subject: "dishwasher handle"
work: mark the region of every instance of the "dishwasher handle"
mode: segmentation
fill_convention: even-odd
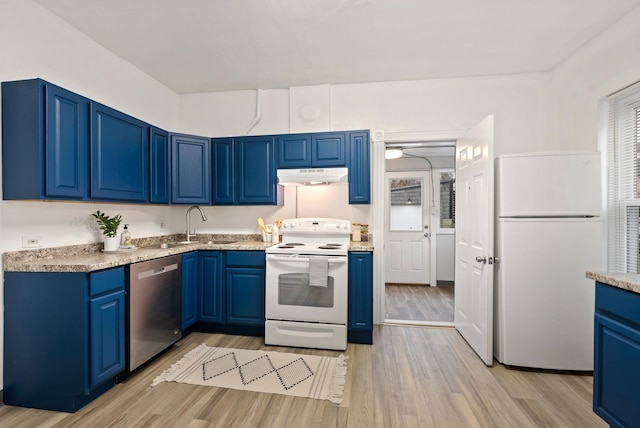
[[[178,265],[179,264],[175,263],[160,267],[155,268],[138,273],[138,278],[139,280],[155,276],[160,275],[174,271],[178,269]]]

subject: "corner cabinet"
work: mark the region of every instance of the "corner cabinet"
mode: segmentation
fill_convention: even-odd
[[[115,384],[115,376],[125,368],[125,268],[120,267],[91,273],[51,273],[5,272],[4,397],[5,404],[50,410],[74,412],[110,388]]]
[[[89,121],[89,112],[90,100],[79,95],[39,79],[26,80],[2,83],[2,114],[3,200],[42,199],[82,200],[88,198]]]
[[[348,342],[353,343],[373,344],[373,256],[371,252],[349,252],[348,293]]]
[[[139,202],[148,202],[149,198],[149,125],[139,120],[106,106],[91,102],[91,199]]]
[[[150,127],[150,193],[149,202],[156,204],[168,204],[170,200],[170,149],[168,132],[154,127]]]
[[[209,138],[178,134],[171,134],[171,163],[172,167],[171,196],[172,203],[181,204],[198,204],[207,205],[211,204],[211,167],[210,142]]]
[[[593,390],[593,410],[613,427],[626,427],[637,426],[640,419],[640,408],[637,404],[640,393],[640,316],[640,295],[632,292],[596,282],[596,302],[594,332],[594,367]]]
[[[276,144],[274,136],[251,136],[249,137],[227,138],[218,138],[212,139],[212,161],[214,168],[212,188],[213,188],[213,205],[278,205],[283,203],[283,192],[282,187],[277,185]]]

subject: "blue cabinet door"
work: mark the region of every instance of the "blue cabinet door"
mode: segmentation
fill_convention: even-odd
[[[212,144],[212,162],[213,167],[212,202],[215,205],[232,205],[237,202],[236,193],[235,162],[234,147],[233,138],[216,138],[211,140]]]
[[[199,256],[197,252],[190,252],[182,255],[182,330],[184,331],[198,320],[198,304],[199,298],[198,293],[200,281],[199,268]]]
[[[124,290],[90,300],[90,387],[92,388],[107,380],[111,379],[125,368],[125,329],[124,325],[125,315],[125,309]]]
[[[264,299],[265,273],[264,269],[234,267],[226,269],[227,314],[226,315],[226,322],[230,324],[264,326],[265,321],[264,314]]]
[[[369,131],[354,131],[349,133],[349,204],[371,204],[370,191],[370,156]]]
[[[348,336],[350,342],[361,343],[372,343],[373,333],[373,257],[371,252],[349,252],[348,297]]]
[[[103,105],[91,102],[91,199],[97,199],[145,202],[149,200],[149,125],[139,120]]]
[[[89,100],[78,95],[53,85],[47,84],[46,89],[46,176],[46,196],[79,199],[85,198],[87,194],[88,182],[88,161],[89,139],[88,128]]]
[[[171,193],[172,203],[180,204],[184,203],[209,205],[211,201],[210,185],[211,181],[210,162],[210,142],[209,138],[176,134],[170,135],[171,143],[172,184]]]
[[[200,299],[200,312],[199,317],[201,321],[219,323],[223,322],[223,298],[222,294],[223,288],[223,276],[224,262],[223,253],[219,251],[207,251],[200,253],[200,259],[202,270],[202,285]]]
[[[66,199],[80,200],[88,198],[89,109],[89,100],[76,94],[39,79],[2,83],[2,150],[3,200],[24,199]]]
[[[282,187],[277,185],[276,149],[275,138],[271,136],[254,136],[235,139],[237,162],[237,204],[253,205],[276,204],[282,203]]]
[[[264,327],[265,320],[264,316],[265,268],[265,253],[260,251],[231,251],[227,253],[226,278],[226,313],[225,320],[227,324]]]
[[[280,135],[276,137],[278,157],[278,168],[302,168],[311,167],[311,134],[292,134],[288,135]]]
[[[345,166],[347,162],[346,137],[344,132],[332,132],[328,133],[322,133],[312,134],[312,167],[336,167]]]
[[[170,201],[170,165],[169,160],[170,156],[169,139],[168,132],[154,127],[150,127],[150,202],[158,204],[168,204]]]

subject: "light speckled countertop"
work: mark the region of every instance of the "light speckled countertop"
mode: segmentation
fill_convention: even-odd
[[[598,272],[586,271],[586,277],[605,284],[640,294],[640,274],[635,273],[620,273]]]
[[[3,271],[24,272],[90,272],[198,250],[248,251],[253,250],[262,251],[275,244],[259,241],[259,235],[199,235],[193,243],[172,248],[162,249],[158,247],[161,242],[175,242],[184,240],[184,234],[158,237],[133,239],[133,243],[137,248],[133,250],[121,250],[115,253],[101,253],[102,244],[92,244],[9,252],[3,254]],[[373,245],[369,242],[352,242],[349,251],[373,251]],[[216,243],[210,244],[206,241],[234,241],[231,243]],[[155,244],[156,248],[144,248]]]

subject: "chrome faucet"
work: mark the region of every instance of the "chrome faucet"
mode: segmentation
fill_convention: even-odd
[[[192,206],[187,210],[186,215],[186,242],[190,242],[191,235],[192,236],[196,236],[190,234],[190,213],[193,209],[197,209],[200,213],[203,221],[207,221],[207,218],[205,214],[199,206]]]

